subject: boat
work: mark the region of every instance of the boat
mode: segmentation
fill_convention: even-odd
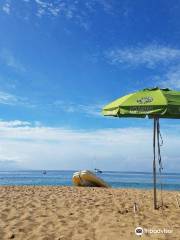
[[[92,172],[88,170],[82,170],[84,171],[79,171],[74,173],[72,179],[72,181],[75,186],[92,187],[99,187],[110,188],[110,185],[105,182],[104,180],[97,176]]]
[[[45,175],[46,174],[47,174],[46,170],[45,170],[41,173]]]
[[[93,170],[97,173],[102,173],[102,170],[96,168]]]

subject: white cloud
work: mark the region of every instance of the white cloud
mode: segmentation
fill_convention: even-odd
[[[17,71],[21,72],[25,72],[26,70],[25,66],[14,56],[12,52],[6,49],[3,49],[1,52],[0,57],[1,61],[9,67],[16,70]]]
[[[96,0],[95,2],[99,3],[103,8],[106,13],[112,13],[113,11],[113,6],[112,1],[106,0]]]
[[[106,0],[90,0],[78,1],[80,0],[72,1],[62,1],[64,0],[58,1],[54,1],[54,2],[46,0],[35,0],[35,1],[37,5],[38,9],[40,8],[45,10],[47,14],[52,10],[52,14],[53,14],[53,10],[60,11],[64,11],[65,15],[69,18],[71,18],[79,13],[80,15],[82,13],[83,9],[86,9],[87,11],[94,12],[96,7],[96,4],[98,4],[103,8],[106,13],[110,13],[111,12],[113,8],[113,4],[110,1]]]
[[[106,13],[107,14],[112,14],[114,11],[114,5],[113,1],[105,0],[86,0],[82,1],[78,0],[73,1],[73,0],[68,1],[66,0],[59,0],[55,1],[47,0],[21,0],[20,3],[22,5],[20,9],[23,8],[23,14],[21,11],[21,15],[22,19],[28,20],[29,19],[31,14],[36,16],[41,19],[43,17],[63,17],[68,20],[72,20],[75,24],[77,24],[86,30],[90,29],[91,23],[89,17],[100,9]],[[15,17],[18,13],[18,18],[20,14],[17,12],[19,11],[16,7],[15,1],[5,0],[3,1],[5,1],[3,7],[2,5],[2,10],[8,15],[12,12]],[[34,4],[35,3],[35,11],[31,13],[29,13],[29,9],[28,5],[30,4]],[[15,9],[17,11],[12,11]]]
[[[113,64],[125,64],[129,66],[135,66],[144,65],[150,68],[154,67],[158,64],[166,64],[171,62],[172,61],[176,61],[180,59],[180,49],[176,48],[172,48],[167,46],[155,45],[157,44],[153,45],[149,45],[144,47],[140,47],[120,48],[114,49],[109,51],[105,54],[109,61]]]
[[[37,14],[35,14],[39,17],[42,17],[44,15],[49,15],[58,16],[60,11],[62,10],[60,9],[63,9],[64,4],[61,3],[57,4],[56,4],[51,1],[47,2],[49,1],[36,0],[35,1],[37,5]]]
[[[52,15],[54,16],[58,16],[61,9],[60,7],[53,7],[55,8],[50,8],[49,10]]]
[[[50,4],[46,2],[41,0],[35,0],[36,3],[40,5],[40,6],[45,8],[46,7]]]
[[[93,105],[79,105],[79,112],[81,112],[87,115],[96,116],[101,116],[101,113],[102,109],[105,104],[97,104]]]
[[[8,105],[13,106],[20,106],[24,107],[31,108],[37,107],[37,105],[36,105],[29,100],[28,98],[19,96],[17,95],[12,94],[8,92],[2,91],[0,91],[0,104]]]
[[[25,127],[30,126],[33,124],[27,121],[14,120],[12,121],[0,121],[0,128],[4,128],[4,127],[6,128],[11,127],[9,128],[18,127]]]
[[[154,77],[156,78],[154,79],[158,81],[160,86],[168,88],[176,89],[180,89],[180,65],[176,65],[178,66],[171,67],[168,71],[169,72],[165,73],[162,77],[156,76],[158,77]]]
[[[94,104],[82,104],[70,102],[69,103],[64,101],[58,100],[53,103],[53,107],[57,107],[56,108],[61,110],[65,112],[71,113],[75,113],[76,112],[81,113],[88,116],[88,115],[93,116],[100,116],[101,114],[102,108],[105,104],[98,103]]]
[[[5,13],[9,15],[10,13],[11,7],[10,9],[10,4],[11,3],[7,2],[2,6],[2,9]]]
[[[4,104],[13,105],[17,104],[18,100],[18,99],[15,95],[9,94],[10,93],[0,91],[0,104]]]
[[[85,169],[97,167],[107,170],[137,170],[141,171],[146,170],[151,171],[152,165],[152,129],[144,128],[128,128],[110,129],[84,130],[75,130],[64,128],[55,128],[43,126],[35,126],[24,123],[24,125],[15,127],[12,122],[4,122],[0,124],[0,159],[12,159],[16,158],[21,168],[40,169]],[[167,131],[163,134],[165,144],[162,150],[162,155],[164,166],[166,171],[179,171],[180,167],[178,151],[180,142],[180,138],[177,133],[165,130]]]
[[[106,14],[112,14],[113,10],[113,4],[111,1],[105,0],[86,0],[82,1],[78,0],[73,1],[73,0],[70,1],[62,0],[53,1],[49,0],[22,0],[21,3],[25,5],[21,6],[25,8],[30,4],[35,3],[35,12],[33,12],[33,15],[35,15],[39,18],[46,17],[63,17],[69,20],[71,20],[76,24],[77,24],[86,30],[88,30],[91,24],[90,23],[89,16],[97,11],[97,7],[102,9]],[[27,13],[25,9],[25,16],[22,16],[23,19],[29,19],[29,12]],[[29,11],[29,8],[27,8],[27,11]],[[11,2],[12,6],[13,2]],[[27,16],[28,13],[28,18]]]
[[[27,98],[21,97],[4,91],[0,91],[0,104],[2,104],[14,106],[21,106],[33,108],[35,107],[37,108],[41,108],[41,109],[45,107],[45,108],[50,107],[57,110],[72,114],[75,113],[80,113],[87,116],[94,116],[99,117],[97,116],[102,116],[101,114],[102,108],[105,104],[105,103],[85,104],[71,102],[61,101],[63,100],[58,100],[51,104],[46,104],[48,105],[37,103],[33,103]]]
[[[49,1],[39,0],[35,0],[35,1],[37,5],[37,14],[35,14],[39,17],[42,17],[44,15],[55,16],[55,17],[59,15],[60,13],[65,14],[66,17],[69,18],[69,16],[73,14],[74,6],[76,5],[68,5],[66,1],[55,2]]]
[[[24,106],[33,107],[33,105],[25,98],[20,97],[7,92],[1,91],[0,92],[0,104],[11,105],[11,106],[20,105]]]

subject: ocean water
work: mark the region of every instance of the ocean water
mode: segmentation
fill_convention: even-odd
[[[57,171],[47,170],[47,174],[43,174],[43,171],[0,171],[0,185],[27,185],[60,186],[72,186],[72,176],[75,171]],[[153,188],[152,179],[152,174],[144,172],[124,172],[106,171],[101,174],[97,174],[104,180],[109,183],[112,187],[117,188],[134,188],[149,189]],[[180,190],[180,173],[166,173],[161,176],[161,178],[157,177],[157,187],[160,188],[160,183],[162,183],[163,189],[170,190]]]

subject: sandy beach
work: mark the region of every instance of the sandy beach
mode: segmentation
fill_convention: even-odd
[[[167,239],[171,240],[176,239],[180,239],[180,210],[175,197],[180,193],[163,191],[164,209],[153,210],[152,199],[152,191],[140,190],[114,189],[87,188],[71,187],[37,187],[32,186],[28,187],[6,187],[0,186],[0,240],[10,239],[27,240],[82,240],[116,240],[120,239],[127,240],[138,239],[134,232],[136,227],[141,226],[145,230],[149,229],[151,232],[147,232],[142,235],[141,239]],[[169,231],[171,232],[151,233],[158,230],[163,231]],[[136,201],[137,211],[134,211],[134,203]],[[160,200],[160,192],[158,196]]]

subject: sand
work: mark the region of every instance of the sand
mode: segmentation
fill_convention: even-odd
[[[25,240],[84,240],[115,240],[151,239],[167,239],[171,240],[175,239],[180,240],[180,210],[175,198],[178,193],[163,191],[164,207],[157,210],[153,210],[152,199],[152,191],[140,190],[114,189],[91,188],[69,187],[39,187],[35,186],[27,187],[6,187],[0,186],[0,240],[12,239]],[[140,237],[135,235],[134,229],[139,226],[150,231],[166,231],[166,233],[145,233]],[[134,214],[134,201],[137,205],[137,210]],[[160,201],[160,192],[158,196]]]

